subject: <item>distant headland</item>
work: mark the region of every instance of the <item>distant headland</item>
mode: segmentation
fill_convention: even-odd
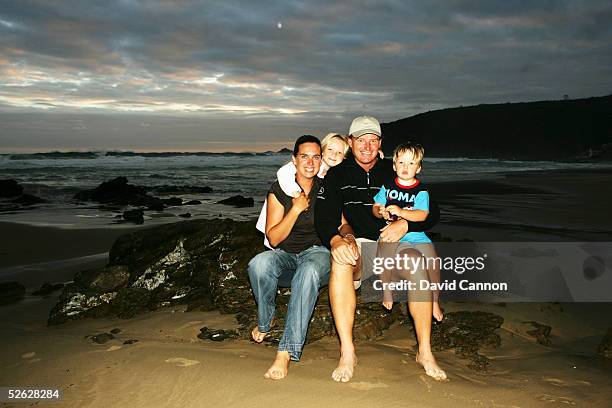
[[[383,148],[386,155],[390,155],[395,147],[402,142],[410,141],[422,144],[426,149],[426,155],[430,157],[450,157],[489,158],[519,160],[612,160],[612,95],[582,99],[517,103],[489,104],[443,109],[420,114],[381,125],[384,138]]]

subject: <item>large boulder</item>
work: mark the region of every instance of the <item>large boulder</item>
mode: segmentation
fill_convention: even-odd
[[[0,305],[3,305],[19,301],[25,296],[26,291],[25,286],[17,282],[12,281],[10,282],[4,282],[0,283]]]
[[[35,196],[28,194],[21,194],[20,196],[13,200],[12,199],[12,203],[19,204],[23,206],[29,206],[37,204],[43,203],[46,201],[45,200]]]
[[[218,201],[217,204],[221,204],[233,206],[238,208],[249,207],[254,207],[254,199],[251,197],[245,197],[241,195],[235,195],[237,196],[232,196],[228,198]]]
[[[610,328],[609,328],[606,334],[603,338],[598,348],[598,354],[603,357],[608,359],[612,359],[612,327]]]
[[[240,325],[238,332],[241,337],[247,339],[257,322],[257,310],[248,279],[247,266],[250,259],[263,250],[260,236],[252,222],[237,222],[226,219],[186,221],[152,228],[122,236],[114,243],[109,255],[109,263],[104,269],[84,271],[77,274],[73,282],[66,287],[49,317],[49,324],[57,324],[84,317],[114,316],[128,318],[140,313],[170,305],[187,304],[187,310],[218,310],[223,313],[235,314]],[[355,338],[360,339],[370,339],[380,335],[397,318],[397,314],[385,312],[379,304],[359,302],[355,325]],[[321,292],[309,329],[308,342],[335,333],[326,287]],[[290,293],[288,289],[281,289],[277,302],[276,325],[268,337],[268,341],[277,342],[281,336]]]
[[[503,323],[503,317],[493,313],[478,311],[460,311],[447,313],[443,321],[432,327],[432,347],[434,351],[449,350],[454,350],[456,354],[468,360],[468,367],[472,369],[485,372],[490,364],[490,360],[478,352],[484,348],[498,348],[501,344],[501,337],[496,333]]]
[[[17,181],[10,179],[0,180],[0,197],[4,198],[17,197],[23,193],[23,187],[17,183]]]

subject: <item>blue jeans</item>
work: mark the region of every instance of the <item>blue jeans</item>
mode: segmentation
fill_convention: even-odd
[[[269,332],[276,305],[275,299],[278,286],[291,287],[291,294],[286,317],[284,332],[279,344],[278,351],[287,351],[293,361],[299,361],[305,341],[309,322],[314,309],[320,288],[328,283],[330,270],[330,253],[328,249],[322,246],[313,246],[297,254],[289,253],[279,249],[260,253],[249,262],[248,273],[253,291],[258,307],[258,327],[260,332]]]

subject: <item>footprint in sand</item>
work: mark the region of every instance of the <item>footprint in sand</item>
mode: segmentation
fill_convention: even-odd
[[[368,391],[373,389],[382,388],[388,388],[388,385],[383,383],[360,382],[359,382],[352,382],[348,384],[351,388],[363,391]]]
[[[576,404],[571,398],[559,396],[559,397],[552,396],[547,394],[542,395],[537,398],[541,401],[552,403],[558,403],[570,405],[575,406]]]
[[[185,367],[200,364],[200,362],[195,360],[191,360],[184,358],[176,357],[178,358],[172,358],[165,360],[166,363],[170,363],[180,367]]]

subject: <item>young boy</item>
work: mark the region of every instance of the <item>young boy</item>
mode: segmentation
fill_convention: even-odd
[[[390,221],[401,218],[411,221],[422,221],[426,219],[429,209],[429,195],[427,189],[416,176],[421,172],[421,165],[424,155],[424,150],[422,146],[408,142],[400,145],[393,152],[393,167],[396,172],[397,176],[394,180],[390,180],[384,184],[374,198],[373,215]],[[398,241],[411,244],[427,258],[436,258],[437,254],[431,241],[424,232],[409,232]],[[433,291],[433,316],[438,321],[442,320],[443,314],[438,302],[439,296],[439,291]],[[440,273],[436,262],[432,262],[435,266],[427,271],[431,282],[440,283]],[[388,309],[392,308],[393,303],[390,292],[386,292],[383,301],[383,306]]]

